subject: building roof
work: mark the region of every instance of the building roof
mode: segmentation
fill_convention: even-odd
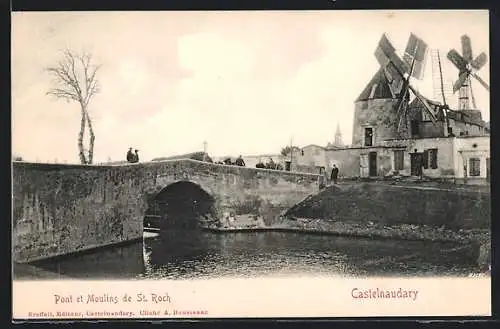
[[[356,100],[356,102],[369,100],[370,99],[385,99],[389,98],[389,99],[393,98],[390,88],[390,84],[384,72],[384,68],[381,67],[375,74],[369,82],[361,93]]]
[[[472,116],[470,113],[462,111],[458,111],[450,109],[447,113],[448,117],[453,120],[475,125],[485,126],[485,122],[477,116]],[[438,120],[444,120],[444,118],[441,111],[438,112],[436,107],[442,105],[441,103],[434,101],[425,98],[431,107],[434,107],[438,113]],[[418,98],[414,98],[412,102],[408,105],[413,108],[423,108],[423,104]]]

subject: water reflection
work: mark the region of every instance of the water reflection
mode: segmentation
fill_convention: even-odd
[[[173,229],[164,231],[159,236],[147,238],[140,242],[98,251],[89,254],[37,264],[44,269],[75,278],[113,279],[118,278],[178,279],[222,277],[244,277],[286,275],[302,275],[307,276],[320,275],[358,277],[362,276],[421,275],[467,275],[476,270],[474,263],[474,253],[468,249],[452,251],[457,246],[450,244],[409,241],[390,241],[277,232],[231,233],[218,234],[199,230]]]
[[[143,241],[91,251],[70,256],[66,256],[55,259],[39,261],[31,264],[46,271],[50,271],[69,278],[90,279],[107,279],[116,277],[129,279],[137,277],[139,273],[144,273],[146,269],[143,256],[144,250]]]

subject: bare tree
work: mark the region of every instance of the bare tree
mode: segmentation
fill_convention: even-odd
[[[78,103],[80,107],[81,116],[80,129],[78,136],[78,147],[80,160],[82,164],[92,164],[95,138],[91,120],[88,109],[90,100],[101,90],[97,79],[96,74],[100,66],[91,64],[92,57],[91,54],[85,52],[79,54],[66,49],[63,53],[63,58],[57,62],[56,66],[51,66],[46,69],[49,74],[53,76],[55,86],[48,91],[46,95],[52,95],[59,99],[65,99],[68,101],[74,101]],[[89,142],[87,151],[84,146],[84,137],[86,128],[89,128]]]

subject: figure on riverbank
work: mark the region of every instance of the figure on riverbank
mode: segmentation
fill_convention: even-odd
[[[332,180],[334,184],[337,184],[337,182],[339,170],[334,163],[333,166],[331,174],[331,182]]]
[[[129,149],[126,155],[126,158],[127,162],[132,163],[134,159],[134,155],[132,151],[132,147],[129,147]]]
[[[239,166],[243,166],[244,168],[245,164],[245,163],[241,155],[239,155],[237,159],[235,161],[235,165]]]

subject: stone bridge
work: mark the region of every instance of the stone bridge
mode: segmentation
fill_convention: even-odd
[[[251,216],[270,224],[284,211],[309,195],[319,190],[320,175],[221,165],[186,159],[115,166],[44,164],[20,162],[13,162],[13,261],[21,263],[142,238],[144,214],[160,196],[170,194],[170,204],[179,206],[186,199],[205,204],[205,212],[212,221],[223,221],[225,217]],[[204,196],[206,200],[196,200]],[[172,200],[172,194],[178,198]]]

